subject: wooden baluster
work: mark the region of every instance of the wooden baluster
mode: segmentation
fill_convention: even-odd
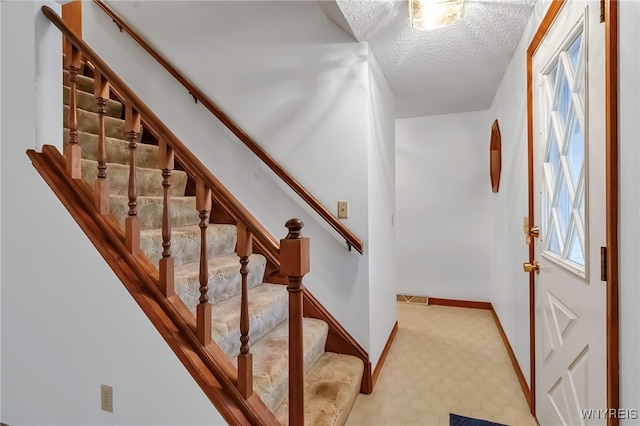
[[[96,208],[101,215],[105,215],[109,213],[109,196],[110,188],[108,180],[106,178],[106,141],[105,122],[106,104],[109,97],[109,84],[100,73],[96,70],[94,81],[94,93],[97,101],[98,119],[98,153],[97,151],[98,171],[97,178],[94,182],[94,190],[95,204]]]
[[[170,205],[169,192],[171,171],[174,167],[174,152],[172,148],[168,146],[165,139],[160,138],[158,142],[159,148],[159,165],[162,170],[163,181],[162,185],[164,189],[163,194],[163,206],[162,229],[163,247],[162,258],[159,262],[159,278],[160,288],[166,298],[175,295],[174,278],[174,259],[171,255],[171,236]]]
[[[280,240],[280,272],[288,277],[289,307],[289,425],[295,426],[304,425],[304,380],[303,337],[303,289],[302,278],[310,269],[309,238],[302,238],[301,231],[304,225],[302,220],[293,218],[284,225],[290,230],[286,238]]]
[[[140,114],[130,105],[126,105],[125,110],[125,131],[127,139],[129,143],[129,183],[128,188],[129,204],[129,211],[125,223],[125,240],[128,250],[132,253],[137,253],[140,249],[140,227],[137,215],[137,196],[136,157],[135,153],[141,128]]]
[[[200,214],[201,243],[200,258],[200,272],[199,276],[200,282],[200,294],[199,303],[197,306],[197,328],[196,332],[198,340],[205,346],[211,342],[211,306],[208,300],[208,279],[207,238],[207,232],[209,213],[211,206],[211,190],[205,186],[204,181],[198,180],[196,187],[196,207]]]
[[[70,94],[69,117],[69,142],[66,148],[65,153],[67,167],[67,171],[70,175],[72,179],[82,179],[81,162],[81,148],[78,142],[77,96],[77,76],[80,70],[82,58],[78,49],[72,45],[70,58],[68,58],[68,69],[70,76]]]
[[[238,356],[238,388],[241,394],[245,398],[250,397],[253,393],[253,365],[252,354],[248,351],[250,350],[249,339],[249,325],[248,289],[247,282],[249,257],[252,253],[252,234],[247,229],[244,224],[238,223],[237,228],[237,252],[240,257],[240,262],[241,266],[240,271],[242,279],[241,308],[240,320],[241,344],[240,353]]]

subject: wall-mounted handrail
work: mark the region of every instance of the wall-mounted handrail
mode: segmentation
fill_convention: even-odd
[[[204,181],[211,190],[214,197],[225,201],[225,208],[233,218],[243,223],[251,232],[255,236],[261,240],[267,250],[273,254],[279,254],[279,243],[223,185],[151,110],[93,50],[49,7],[43,5],[42,10],[44,14],[99,71],[110,83],[122,98],[123,103],[130,105],[144,118],[144,122],[154,133],[163,138],[181,160],[186,172],[192,175],[195,179]]]
[[[127,33],[178,81],[184,86],[193,97],[195,101],[202,104],[277,175],[336,231],[343,237],[350,248],[352,247],[361,254],[363,253],[363,243],[356,235],[341,222],[325,207],[303,186],[294,178],[252,138],[245,132],[223,111],[178,70],[129,25],[103,2],[99,0],[93,1],[113,20],[120,30]]]

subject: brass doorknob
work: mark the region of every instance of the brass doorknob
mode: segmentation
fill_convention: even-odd
[[[528,273],[533,272],[535,271],[537,275],[538,274],[540,273],[540,267],[538,262],[534,260],[532,264],[527,262],[523,263],[523,270]]]

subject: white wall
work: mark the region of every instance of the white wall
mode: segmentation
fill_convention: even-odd
[[[528,216],[527,165],[526,50],[550,3],[545,0],[537,3],[492,104],[490,111],[491,115],[499,120],[502,138],[502,174],[500,191],[492,200],[492,242],[491,271],[491,300],[508,337],[525,377],[529,380],[530,373],[529,340],[529,284],[528,275],[522,272],[522,263],[528,259],[528,250],[523,231],[523,217]]]
[[[397,244],[398,293],[462,300],[489,301],[489,270],[491,229],[490,204],[492,196],[488,167],[488,154],[492,117],[485,111],[402,119],[396,120]]]
[[[621,355],[621,383],[620,406],[627,408],[640,408],[640,312],[638,308],[640,304],[640,248],[640,175],[639,171],[640,151],[638,144],[640,137],[640,47],[640,2],[625,0],[620,2],[619,17],[619,28],[620,84],[619,97],[620,161],[620,242],[620,293],[621,325],[620,329]],[[640,420],[632,421],[628,420],[621,424],[639,424]]]
[[[62,133],[61,120],[57,120],[57,129],[52,133],[36,133],[43,122],[38,120],[38,111],[47,111],[61,118],[61,96],[42,97],[37,90],[48,77],[37,73],[44,70],[60,77],[60,56],[52,57],[53,63],[49,68],[40,62],[35,46],[47,46],[61,52],[60,36],[49,32],[39,13],[40,3],[24,2],[0,2],[1,46],[2,126],[1,191],[3,199],[1,224],[2,242],[2,358],[1,363],[2,421],[9,424],[86,425],[171,425],[223,425],[222,419],[89,241],[30,163],[25,151],[50,140],[59,142]],[[100,383],[114,386],[114,414],[100,411]],[[46,103],[40,108],[36,108],[36,100]]]
[[[107,16],[90,3],[83,8],[84,36],[89,43],[271,233],[278,238],[286,235],[283,225],[289,217],[300,217],[305,223],[304,234],[312,239],[311,270],[304,283],[365,349],[374,354],[382,349],[371,343],[369,317],[374,306],[370,300],[370,222],[368,154],[369,54],[367,44],[356,43],[324,16],[316,2],[110,2],[111,6],[127,20],[214,101],[220,105],[280,163],[330,210],[334,210],[338,200],[348,200],[350,217],[344,221],[364,242],[365,255],[347,251],[345,242],[283,184],[201,106],[195,104],[186,91],[127,36],[120,33]]]
[[[395,144],[394,95],[371,50],[369,56],[369,141],[368,151],[369,199],[369,251],[370,273],[369,277],[370,310],[369,314],[371,347],[370,358],[375,366],[388,339],[397,317],[396,286],[395,208],[396,204],[395,159]]]

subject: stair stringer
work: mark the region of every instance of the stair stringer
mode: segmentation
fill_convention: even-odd
[[[31,150],[26,151],[34,166],[118,277],[151,322],[225,420],[231,425],[279,425],[277,419],[256,394],[244,400],[237,389],[237,371],[215,343],[202,347],[195,336],[195,321],[187,308],[177,295],[166,299],[158,288],[157,270],[143,254],[133,255],[126,250],[124,243],[124,234],[114,217],[100,215],[94,207],[92,189],[85,181],[71,179],[67,174],[64,158],[55,147],[45,144],[41,153]]]

